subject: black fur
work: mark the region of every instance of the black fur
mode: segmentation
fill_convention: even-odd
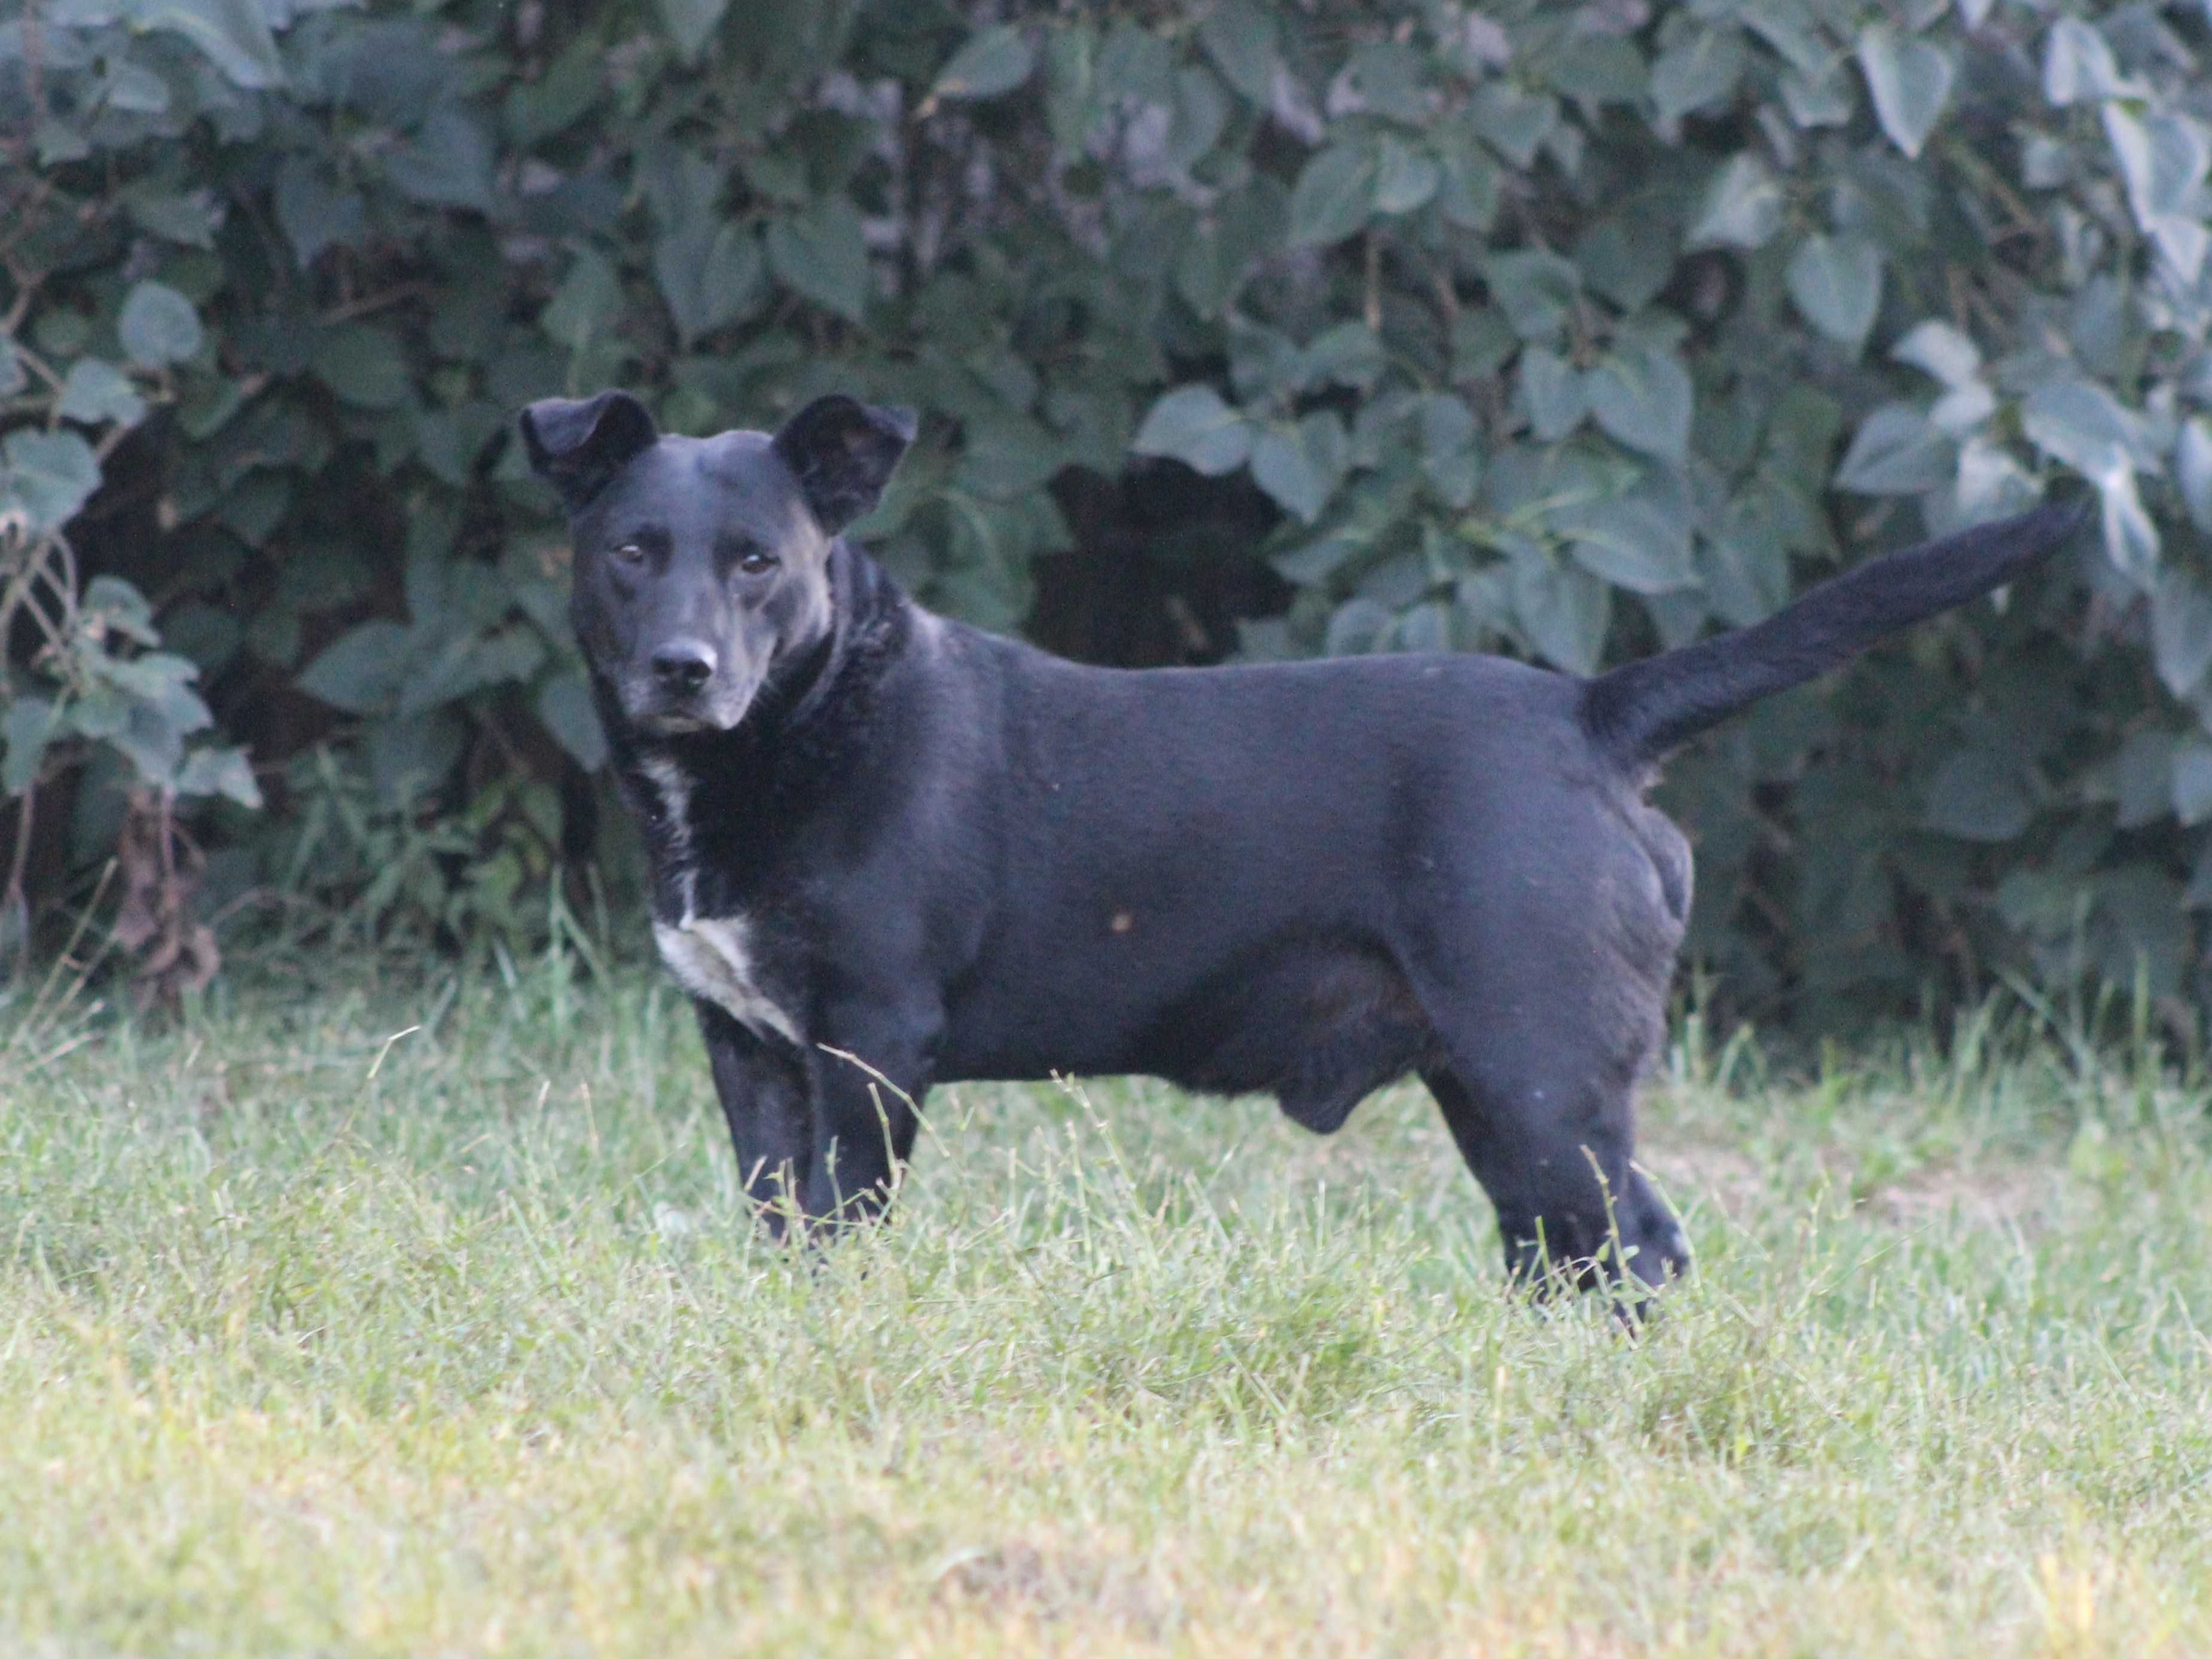
[[[810,407],[778,433],[649,441],[578,404],[537,404],[523,417],[534,461],[570,500],[576,559],[575,616],[626,795],[644,824],[655,870],[655,937],[696,1000],[715,1081],[750,1191],[817,1220],[879,1209],[916,1133],[913,1109],[935,1081],[1145,1071],[1209,1093],[1271,1092],[1296,1121],[1328,1133],[1371,1091],[1411,1072],[1425,1080],[1470,1167],[1495,1203],[1510,1264],[1664,1279],[1686,1264],[1680,1232],[1631,1163],[1632,1086],[1655,1050],[1692,890],[1687,845],[1642,796],[1658,754],[1731,710],[1821,670],[1883,633],[2007,580],[2071,530],[2074,514],[2051,509],[1865,566],[1758,626],[1587,681],[1492,657],[1429,655],[1138,673],[1086,668],[924,613],[836,527],[871,508],[913,429],[910,417],[836,398]],[[696,686],[653,668],[670,653],[714,665]]]

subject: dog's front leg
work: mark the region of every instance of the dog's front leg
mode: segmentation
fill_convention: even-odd
[[[808,1213],[805,1188],[815,1159],[811,1069],[805,1057],[791,1045],[757,1035],[714,1002],[694,999],[714,1078],[734,1146],[740,1180],[773,1236],[782,1238],[794,1213]]]
[[[943,1022],[933,1011],[886,1002],[869,1002],[833,1008],[812,1057],[814,1160],[803,1194],[807,1215],[838,1224],[873,1219],[883,1212],[894,1191],[897,1173],[910,1155],[919,1126],[918,1108],[931,1080],[931,1065]]]

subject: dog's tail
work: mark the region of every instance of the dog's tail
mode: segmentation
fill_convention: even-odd
[[[1588,681],[1583,700],[1583,719],[1601,750],[1626,771],[1639,767],[1746,706],[1839,665],[1884,636],[2004,584],[2054,550],[2086,521],[2087,500],[2044,506],[1862,564],[1753,626],[1623,666]]]

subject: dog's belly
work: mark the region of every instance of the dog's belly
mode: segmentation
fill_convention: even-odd
[[[1273,1093],[1288,1116],[1317,1133],[1334,1132],[1364,1096],[1434,1059],[1434,1032],[1402,973],[1380,948],[1347,942],[1294,939],[1267,942],[1176,987],[1143,995],[1141,973],[1078,979],[1065,989],[1030,982],[1022,995],[1001,996],[954,1009],[939,1076],[943,1079],[1042,1079],[1056,1075],[1151,1075],[1193,1090],[1214,1094]]]

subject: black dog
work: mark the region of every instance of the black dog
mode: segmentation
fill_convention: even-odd
[[[1379,1086],[1418,1071],[1496,1210],[1512,1268],[1632,1270],[1654,1286],[1686,1263],[1681,1232],[1632,1165],[1632,1088],[1656,1047],[1692,891],[1688,845],[1643,796],[1665,751],[1735,711],[1838,664],[1881,636],[2009,581],[2074,530],[2077,512],[2053,506],[1865,564],[1754,627],[1584,680],[1484,656],[1402,656],[1201,669],[1109,670],[1076,665],[924,612],[839,530],[872,507],[915,433],[912,415],[828,397],[769,434],[665,437],[633,397],[533,403],[520,422],[532,462],[567,505],[575,550],[573,615],[625,794],[649,841],[659,950],[693,998],[749,1191],[819,1220],[879,1210],[916,1134],[914,1103],[937,1081],[1145,1072],[1207,1093],[1271,1092],[1297,1122],[1327,1134]]]

